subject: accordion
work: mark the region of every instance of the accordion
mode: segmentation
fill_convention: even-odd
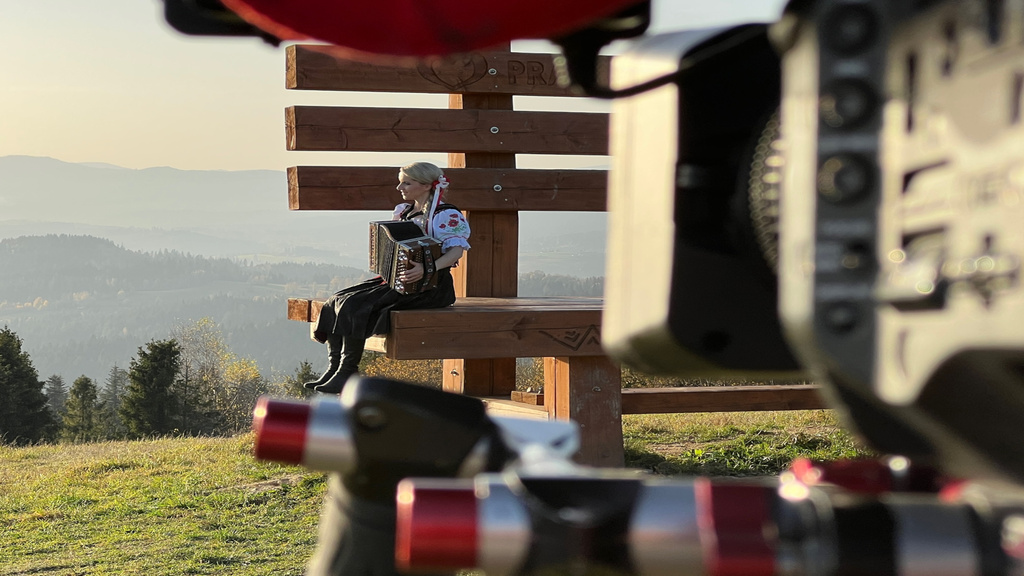
[[[371,271],[381,276],[393,289],[402,294],[414,294],[424,292],[437,286],[437,272],[434,261],[441,256],[441,246],[435,239],[425,235],[422,230],[416,223],[409,221],[378,221],[370,223],[370,265]],[[420,280],[412,283],[403,282],[400,277],[411,261],[423,264],[424,274]]]

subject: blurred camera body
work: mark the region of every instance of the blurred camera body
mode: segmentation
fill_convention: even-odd
[[[613,103],[611,133],[613,165],[610,177],[608,258],[603,337],[605,348],[628,364],[648,372],[794,375],[800,369],[782,336],[776,308],[776,283],[772,262],[766,261],[751,223],[746,183],[740,175],[759,152],[760,127],[776,123],[779,94],[779,58],[768,42],[765,25],[736,28],[689,31],[643,39],[634,51],[614,58],[612,66],[613,88],[634,85],[687,67],[679,81]]]
[[[1024,413],[1024,309],[1019,278],[1024,241],[1024,114],[1024,2],[821,0],[791,3],[782,19],[759,34],[753,26],[652,37],[613,61],[613,85],[628,85],[676,67],[676,82],[615,103],[612,124],[613,165],[609,205],[610,236],[604,336],[608,350],[619,360],[646,370],[692,375],[713,368],[771,377],[805,367],[822,380],[833,403],[876,449],[939,465],[960,475],[1024,482],[1024,447],[1014,433]],[[781,89],[781,101],[771,98],[772,89]]]

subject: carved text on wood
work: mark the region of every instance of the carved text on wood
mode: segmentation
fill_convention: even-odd
[[[537,60],[508,58],[490,62],[480,53],[473,53],[440,58],[431,59],[418,64],[417,70],[422,78],[454,92],[466,91],[472,85],[488,77],[500,75],[505,77],[509,85],[548,86],[557,84],[557,75],[555,67],[551,61],[546,62]]]

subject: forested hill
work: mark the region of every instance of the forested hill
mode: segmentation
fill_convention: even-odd
[[[169,251],[150,253],[127,250],[107,240],[85,236],[51,235],[0,240],[0,325],[10,326],[21,338],[42,378],[58,373],[70,381],[83,374],[100,381],[114,364],[125,368],[140,346],[151,340],[168,338],[174,327],[209,316],[219,325],[234,353],[255,359],[263,371],[290,370],[306,359],[319,361],[317,346],[309,341],[306,326],[285,319],[287,296],[322,296],[367,276],[364,270],[320,264],[251,264],[224,259],[212,259]]]
[[[352,268],[320,264],[279,263],[254,265],[223,258],[208,258],[172,251],[148,253],[127,250],[108,240],[86,236],[50,235],[0,240],[0,270],[5,271],[0,278],[0,308],[4,302],[28,302],[40,297],[53,303],[68,299],[103,298],[131,292],[181,290],[209,286],[214,283],[275,284],[298,283],[327,286],[335,277],[344,282],[359,279],[365,272]]]
[[[0,326],[10,326],[22,339],[42,379],[57,373],[70,382],[82,374],[101,382],[114,364],[125,368],[140,346],[151,340],[168,338],[174,326],[210,316],[220,327],[232,352],[257,361],[263,373],[292,371],[305,359],[318,368],[323,362],[323,347],[309,341],[307,325],[285,319],[287,297],[322,297],[369,275],[365,270],[328,264],[268,263],[255,264],[228,259],[199,257],[174,251],[139,252],[126,249],[108,240],[88,236],[48,235],[0,240]],[[520,276],[521,296],[601,296],[602,278],[579,278],[534,272]]]

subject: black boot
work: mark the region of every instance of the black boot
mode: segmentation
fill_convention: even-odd
[[[365,339],[357,337],[345,337],[343,341],[340,366],[336,372],[324,383],[314,388],[317,392],[333,394],[339,394],[347,381],[351,376],[358,373],[358,368],[363,352],[365,343]]]
[[[341,364],[342,341],[341,337],[332,335],[326,339],[325,343],[328,353],[329,364],[327,370],[316,380],[310,382],[306,382],[302,385],[307,389],[315,389],[316,387],[324,384],[330,380],[338,370]]]

